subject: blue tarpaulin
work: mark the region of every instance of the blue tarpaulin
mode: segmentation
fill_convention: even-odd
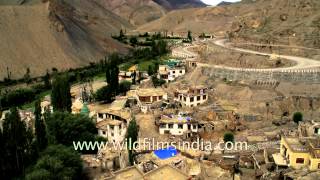
[[[173,157],[177,155],[177,151],[174,147],[170,146],[170,147],[163,149],[156,150],[155,149],[154,154],[161,159],[167,159]]]

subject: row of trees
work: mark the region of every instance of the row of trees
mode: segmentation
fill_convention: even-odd
[[[118,77],[119,73],[119,69],[118,65],[122,62],[121,58],[118,54],[114,53],[115,54],[110,55],[108,59],[108,62],[106,62],[105,71],[105,75],[108,85],[105,86],[101,88],[96,92],[94,96],[96,100],[100,101],[104,101],[105,103],[109,103],[113,101],[118,94],[122,94],[130,90],[131,82],[125,81],[124,81],[120,83]],[[135,79],[136,74],[134,72],[134,75],[133,79]]]
[[[73,142],[82,141],[106,141],[97,135],[97,130],[94,123],[89,117],[81,115],[74,115],[70,113],[71,109],[71,99],[69,77],[65,75],[55,77],[52,84],[52,105],[55,113],[52,113],[48,110],[43,113],[40,104],[40,100],[35,101],[34,113],[35,117],[34,124],[27,124],[21,118],[16,107],[12,107],[6,116],[3,123],[3,127],[0,131],[0,179],[7,179],[22,178],[34,180],[43,179],[78,179],[82,177],[82,163],[79,152],[76,152],[73,148]],[[83,150],[81,153],[96,153],[96,151]]]

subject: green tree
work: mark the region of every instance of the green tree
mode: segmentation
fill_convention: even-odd
[[[36,164],[32,169],[32,171],[27,174],[26,177],[27,180],[39,180],[52,179],[50,180],[57,179],[81,179],[82,173],[82,161],[80,157],[80,154],[75,151],[71,148],[61,145],[52,145],[47,148],[44,152],[41,157]]]
[[[169,51],[169,49],[166,41],[162,40],[158,40],[157,43],[154,39],[151,44],[151,49],[153,57],[154,56],[161,56],[167,54]]]
[[[119,86],[119,80],[118,76],[119,72],[118,63],[122,61],[117,53],[114,53],[109,56],[109,61],[107,65],[106,72],[106,79],[109,86],[112,91],[113,97],[115,97],[117,93]]]
[[[44,85],[46,89],[50,89],[51,88],[50,75],[48,71],[47,71],[45,76],[43,78]]]
[[[190,30],[188,32],[187,38],[191,43],[193,41],[192,34]]]
[[[138,42],[138,41],[137,37],[134,36],[129,39],[131,40],[129,40],[132,46],[136,46]]]
[[[114,99],[113,91],[108,84],[107,86],[101,87],[103,88],[98,89],[94,95],[95,100],[100,101],[102,101],[106,103],[111,103]]]
[[[3,123],[3,133],[2,138],[3,142],[2,143],[4,154],[1,154],[2,161],[6,164],[4,166],[2,163],[1,167],[5,169],[2,171],[6,178],[9,179],[23,175],[26,167],[31,163],[32,151],[32,139],[33,139],[31,130],[27,128],[26,124],[22,121],[16,108],[11,108],[9,113],[6,117]]]
[[[157,87],[161,86],[166,83],[166,81],[162,79],[158,79],[156,76],[152,76],[152,80],[154,87]]]
[[[61,76],[56,76],[54,80],[53,81],[52,86],[51,101],[54,111],[62,111],[71,112],[71,108],[72,104],[71,97],[70,88],[69,79],[67,76],[63,75]]]
[[[24,76],[24,82],[26,82],[28,84],[32,83],[31,82],[31,77],[30,73],[31,73],[29,66],[26,70],[26,72]]]
[[[119,35],[119,39],[122,40],[125,36],[123,30],[121,28]]]
[[[122,81],[119,85],[119,93],[125,94],[126,92],[130,90],[131,86],[132,83],[128,81]]]
[[[97,130],[94,123],[93,122],[89,117],[81,115],[75,115],[65,112],[55,112],[50,116],[46,122],[47,126],[47,130],[53,143],[58,144],[62,144],[68,146],[73,146],[73,142],[82,141],[94,141],[97,133]]]
[[[233,133],[229,132],[226,132],[223,137],[223,139],[225,143],[230,142],[234,142],[234,137]]]
[[[5,146],[4,142],[2,129],[0,127],[0,153],[2,156],[0,159],[0,179],[5,179],[6,165],[6,157]]]
[[[35,113],[34,111],[35,117],[35,130],[36,142],[38,150],[39,151],[41,151],[45,149],[48,144],[48,141],[46,131],[46,127],[42,118],[42,115],[40,103],[41,102],[39,98],[35,103]]]
[[[130,164],[132,165],[134,164],[134,160],[133,147],[134,142],[136,142],[138,138],[138,127],[135,119],[131,120],[133,121],[130,121],[128,128],[127,135],[127,139],[129,159]]]
[[[137,74],[135,70],[132,74],[132,84],[136,84],[136,78]],[[1,105],[0,107],[1,109]]]
[[[299,124],[299,122],[303,121],[303,114],[300,112],[295,112],[293,115],[293,121],[298,124]]]
[[[148,75],[151,76],[155,73],[154,72],[152,65],[149,65],[148,68]]]

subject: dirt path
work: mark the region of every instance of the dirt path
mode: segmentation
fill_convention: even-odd
[[[247,68],[238,68],[220,65],[213,65],[205,63],[198,63],[198,67],[208,67],[226,69],[237,71],[256,72],[302,72],[302,73],[306,72],[307,73],[311,72],[311,73],[320,71],[320,61],[313,59],[308,58],[300,57],[285,55],[276,55],[280,58],[281,58],[293,61],[296,63],[295,65],[290,67],[274,68],[263,69],[255,68],[257,69]],[[270,56],[268,57],[274,56],[274,54],[266,53],[250,50],[239,48],[232,47],[230,44],[226,43],[226,39],[217,39],[209,41],[204,41],[202,42],[207,42],[224,48],[236,51],[252,54],[264,56]],[[173,50],[173,52],[180,54],[181,54],[187,57],[192,57],[186,59],[195,59],[199,57],[199,55],[189,50],[191,48],[197,47],[199,45],[193,45],[191,46],[179,47]]]

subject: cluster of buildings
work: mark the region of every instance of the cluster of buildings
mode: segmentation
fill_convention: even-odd
[[[194,60],[186,60],[182,61],[182,60],[169,59],[169,60],[163,62],[163,64],[160,64],[157,70],[157,78],[163,80],[167,83],[175,81],[176,79],[185,75],[188,69],[196,68],[197,64],[198,63]],[[147,72],[141,71],[139,69],[138,65],[135,65],[131,67],[126,71],[120,71],[119,75],[118,76],[120,81],[127,81],[132,82],[135,77],[136,80],[141,79],[146,79],[150,78]]]
[[[289,167],[295,169],[301,169],[305,168],[311,171],[315,171],[320,170],[320,136],[319,132],[320,126],[320,122],[313,120],[310,121],[300,122],[298,131],[299,135],[297,136],[283,136],[281,139],[280,148],[280,152],[273,155],[277,168],[284,168]]]

